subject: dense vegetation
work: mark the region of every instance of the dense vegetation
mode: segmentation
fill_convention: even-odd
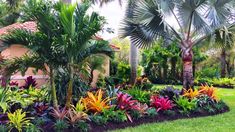
[[[122,37],[130,36],[131,41],[115,39],[111,41],[120,48],[120,52],[114,52],[108,41],[99,38],[97,34],[104,29],[105,19],[97,13],[89,10],[92,3],[98,2],[102,5],[109,1],[95,0],[91,1],[85,0],[80,3],[72,4],[65,1],[52,2],[48,0],[32,0],[24,1],[20,0],[13,3],[15,11],[11,5],[11,1],[1,1],[0,5],[4,7],[0,15],[9,17],[10,13],[17,14],[12,21],[6,21],[5,17],[1,17],[1,26],[8,25],[17,21],[35,21],[38,29],[34,32],[24,29],[14,29],[9,31],[1,37],[2,44],[1,51],[15,44],[19,44],[30,50],[25,55],[10,59],[3,59],[0,64],[2,72],[0,95],[0,131],[32,131],[36,132],[43,131],[104,131],[142,123],[212,115],[229,111],[229,107],[218,95],[218,89],[212,86],[220,87],[233,88],[235,83],[234,74],[235,69],[232,63],[234,59],[234,50],[228,50],[234,47],[234,1],[230,0],[224,2],[205,0],[192,2],[188,0],[183,1],[147,0],[128,1],[127,10],[120,31]],[[23,76],[29,67],[43,71],[49,78],[49,83],[39,87],[36,80],[33,76],[27,77],[24,85],[20,86],[18,82],[10,80],[10,76],[20,71]],[[95,87],[90,86],[94,78],[93,74],[95,70],[103,71],[104,57],[110,57],[110,76],[106,77],[101,74]],[[173,17],[179,27],[177,28],[169,23],[168,17]],[[174,88],[172,84],[180,85],[180,88]],[[139,56],[136,47],[146,48],[139,50]],[[162,86],[157,84],[171,84],[168,86]],[[24,6],[19,5],[25,2]],[[199,85],[194,88],[194,84]]]

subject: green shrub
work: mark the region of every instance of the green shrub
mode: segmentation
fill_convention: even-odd
[[[78,122],[78,123],[74,126],[79,129],[80,132],[88,132],[89,130],[89,126],[86,122],[81,120],[81,121]]]
[[[69,127],[68,123],[63,120],[56,120],[56,123],[54,125],[55,130],[58,132],[63,132],[63,130],[67,129]]]
[[[92,121],[98,125],[103,125],[107,123],[108,119],[107,117],[100,115],[93,115],[91,118]]]
[[[225,110],[229,109],[229,108],[226,103],[221,100],[220,101],[214,104],[214,107],[217,112],[223,112]]]
[[[217,69],[219,68],[215,67],[203,67],[201,70],[196,72],[196,77],[210,78],[214,78],[218,77],[220,73],[219,72]]]
[[[35,125],[32,124],[26,127],[26,131],[24,132],[41,132],[42,130]]]
[[[108,109],[103,111],[103,115],[109,120],[107,121],[111,121],[119,123],[122,122],[127,121],[127,117],[126,116],[125,111],[118,110],[114,110],[114,107],[110,108],[112,109]]]
[[[129,95],[130,94],[133,98],[133,99],[137,100],[142,103],[146,103],[149,104],[150,98],[150,93],[146,91],[144,91],[136,87],[133,88],[126,91]]]
[[[41,126],[45,124],[46,122],[46,120],[42,117],[37,117],[39,118],[34,118],[36,119],[32,120],[33,124],[37,126]]]
[[[167,111],[163,111],[163,115],[164,114],[168,116],[175,116],[176,114],[176,112],[172,110],[165,110]]]
[[[140,112],[137,110],[132,110],[131,109],[130,114],[133,119],[138,119],[142,116]]]
[[[183,114],[189,114],[189,112],[195,110],[197,106],[197,101],[195,100],[191,100],[190,102],[190,100],[186,98],[181,96],[180,98],[179,96],[179,98],[175,100],[175,102],[180,109],[182,109],[179,111]]]
[[[148,116],[153,117],[157,116],[158,114],[155,108],[149,108],[147,111]]]

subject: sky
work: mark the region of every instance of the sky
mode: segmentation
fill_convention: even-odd
[[[105,39],[110,39],[114,37],[117,37],[118,35],[118,28],[119,30],[121,20],[124,18],[125,10],[125,2],[121,7],[120,5],[118,1],[118,0],[113,1],[115,2],[111,2],[107,4],[106,4],[101,7],[98,5],[93,6],[93,10],[99,13],[100,15],[105,17],[108,24],[106,26],[107,28],[111,28],[114,29],[114,33],[113,34],[107,33],[108,32],[102,34],[102,37]]]
[[[118,28],[119,30],[121,20],[124,18],[125,10],[125,8],[126,6],[124,2],[123,3],[121,7],[118,1],[119,0],[116,0],[107,4],[104,4],[101,8],[99,4],[93,5],[90,10],[94,11],[100,14],[100,15],[105,17],[106,19],[107,25],[106,23],[105,28],[112,28],[114,31],[114,33],[112,34],[105,32],[99,33],[99,35],[103,38],[107,40],[109,40],[113,38],[118,36]],[[77,0],[73,0],[74,3]]]

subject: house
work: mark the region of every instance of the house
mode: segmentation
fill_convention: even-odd
[[[16,81],[18,82],[20,86],[24,83],[24,81],[28,76],[32,76],[36,79],[39,86],[40,86],[48,82],[48,76],[43,73],[43,72],[39,70],[35,75],[35,73],[33,68],[29,68],[25,74],[25,76],[22,76],[21,73],[18,72],[11,76],[11,81]],[[29,51],[28,49],[18,44],[15,44],[10,47],[2,51],[1,50],[0,59],[11,59],[15,57],[19,57],[23,55]],[[31,21],[27,21],[29,22],[21,23],[17,23],[4,27],[0,29],[0,36],[6,34],[9,30],[16,29],[25,29],[34,32],[37,30],[37,26],[35,22]],[[108,76],[109,74],[109,65],[110,65],[108,56],[107,58],[106,56],[104,67],[105,71],[104,76]],[[98,79],[99,73],[100,75],[99,71],[94,71],[93,74],[94,77],[92,83],[92,85],[94,88]],[[113,47],[114,51],[118,51],[120,49],[111,43],[110,45],[112,49]],[[103,38],[97,37],[94,39],[101,39]]]

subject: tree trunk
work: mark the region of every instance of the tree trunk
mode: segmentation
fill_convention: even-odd
[[[52,67],[50,67],[50,79],[51,91],[52,99],[53,107],[56,109],[58,109],[58,103],[57,99],[56,90],[54,79],[54,72]]]
[[[131,40],[130,53],[130,59],[131,71],[130,82],[131,84],[135,84],[136,79],[137,75],[138,58],[138,49]]]
[[[163,65],[163,80],[166,81],[167,79],[168,66],[167,63],[167,58],[164,58]]]
[[[221,59],[220,57],[221,63],[221,78],[225,78],[226,74],[226,52],[224,48],[223,47],[221,54]]]
[[[192,49],[185,49],[187,50],[183,50],[182,56],[183,66],[183,88],[188,89],[192,88],[193,89],[194,82],[193,71],[193,53]]]
[[[91,69],[90,74],[89,84],[91,87],[91,83],[93,82],[94,75],[93,77],[93,71],[95,70]]]
[[[177,73],[176,75],[176,68],[177,58],[173,58],[175,57],[171,58],[170,63],[171,61],[171,76],[175,77],[174,76],[176,77]]]
[[[66,103],[65,107],[66,105],[66,108],[70,108],[72,100],[73,93],[71,92],[73,92],[73,88],[74,76],[74,67],[73,66],[74,62],[72,57],[71,62],[69,65],[69,72],[70,78],[67,91]]]

